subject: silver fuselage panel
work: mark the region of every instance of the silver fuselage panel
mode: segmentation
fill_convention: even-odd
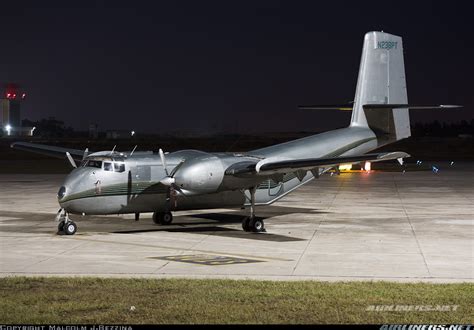
[[[194,178],[190,185],[198,186],[204,180],[203,187],[210,187],[208,192],[204,191],[197,194],[182,194],[178,192],[173,197],[172,210],[184,210],[229,207],[241,207],[249,203],[249,191],[243,187],[249,188],[257,185],[256,205],[270,204],[314,178],[309,171],[301,181],[292,173],[286,174],[281,182],[275,182],[271,177],[245,177],[239,178],[224,175],[225,169],[238,162],[255,162],[264,158],[309,158],[345,156],[365,153],[377,147],[377,140],[374,133],[366,128],[348,127],[252,151],[244,154],[222,153],[209,153],[193,150],[185,150],[166,154],[169,169],[184,161],[189,164],[194,163],[198,165],[189,168],[199,168],[200,162],[208,167],[211,179],[195,178],[197,174],[182,172],[183,176]],[[60,205],[70,213],[103,214],[114,214],[164,211],[166,207],[167,188],[159,182],[166,176],[158,154],[146,153],[126,158],[117,162],[125,164],[125,170],[121,172],[104,170],[104,165],[100,168],[86,166],[75,169],[69,174],[64,183],[65,193],[59,200]],[[100,159],[105,163],[107,159],[101,155],[93,154],[88,159]],[[110,161],[114,166],[117,161]]]

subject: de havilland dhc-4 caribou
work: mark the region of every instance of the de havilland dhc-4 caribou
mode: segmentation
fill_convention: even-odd
[[[124,153],[113,150],[90,153],[86,151],[20,142],[12,143],[13,148],[41,153],[62,158],[67,157],[74,168],[59,189],[57,197],[61,207],[56,217],[59,222],[58,231],[71,236],[76,232],[78,226],[70,219],[69,214],[98,215],[134,213],[137,221],[140,213],[153,212],[153,221],[158,224],[171,224],[173,217],[171,211],[220,208],[250,207],[250,215],[242,220],[243,230],[251,232],[265,232],[263,220],[255,216],[255,206],[271,204],[301,186],[340,164],[397,160],[401,163],[409,155],[404,152],[366,153],[385,145],[409,137],[410,133],[409,108],[426,109],[459,107],[454,105],[414,106],[408,104],[403,55],[402,37],[382,32],[370,32],[365,35],[354,103],[348,105],[320,106],[309,106],[305,108],[352,110],[351,124],[347,127],[243,153],[211,153],[195,150],[183,150],[169,153],[159,152],[133,152]]]

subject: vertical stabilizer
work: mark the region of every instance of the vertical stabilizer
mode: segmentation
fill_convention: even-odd
[[[351,122],[351,126],[369,127],[375,132],[381,143],[402,139],[410,136],[410,126],[408,108],[393,109],[388,106],[377,108],[372,105],[383,104],[408,104],[407,97],[402,39],[401,37],[382,32],[370,32],[365,34],[354,105]],[[364,110],[364,105],[371,105]]]

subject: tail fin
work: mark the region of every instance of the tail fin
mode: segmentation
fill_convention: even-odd
[[[407,95],[403,54],[402,38],[397,36],[382,32],[370,32],[365,35],[354,104],[351,122],[351,126],[357,126],[368,127],[374,131],[382,144],[410,137],[410,126],[408,108],[393,107],[389,105],[401,105],[408,104]],[[376,105],[382,105],[378,109]]]

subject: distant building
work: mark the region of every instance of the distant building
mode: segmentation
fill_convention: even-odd
[[[93,123],[95,124],[89,124],[89,138],[93,139],[97,139],[99,135],[98,124]]]
[[[20,106],[26,97],[26,93],[20,89],[18,85],[10,83],[5,85],[0,97],[0,127],[4,136],[32,136],[36,127],[21,127],[21,117]]]
[[[127,139],[131,138],[134,134],[135,133],[134,131],[126,130],[108,130],[106,133],[106,138],[109,139]]]

